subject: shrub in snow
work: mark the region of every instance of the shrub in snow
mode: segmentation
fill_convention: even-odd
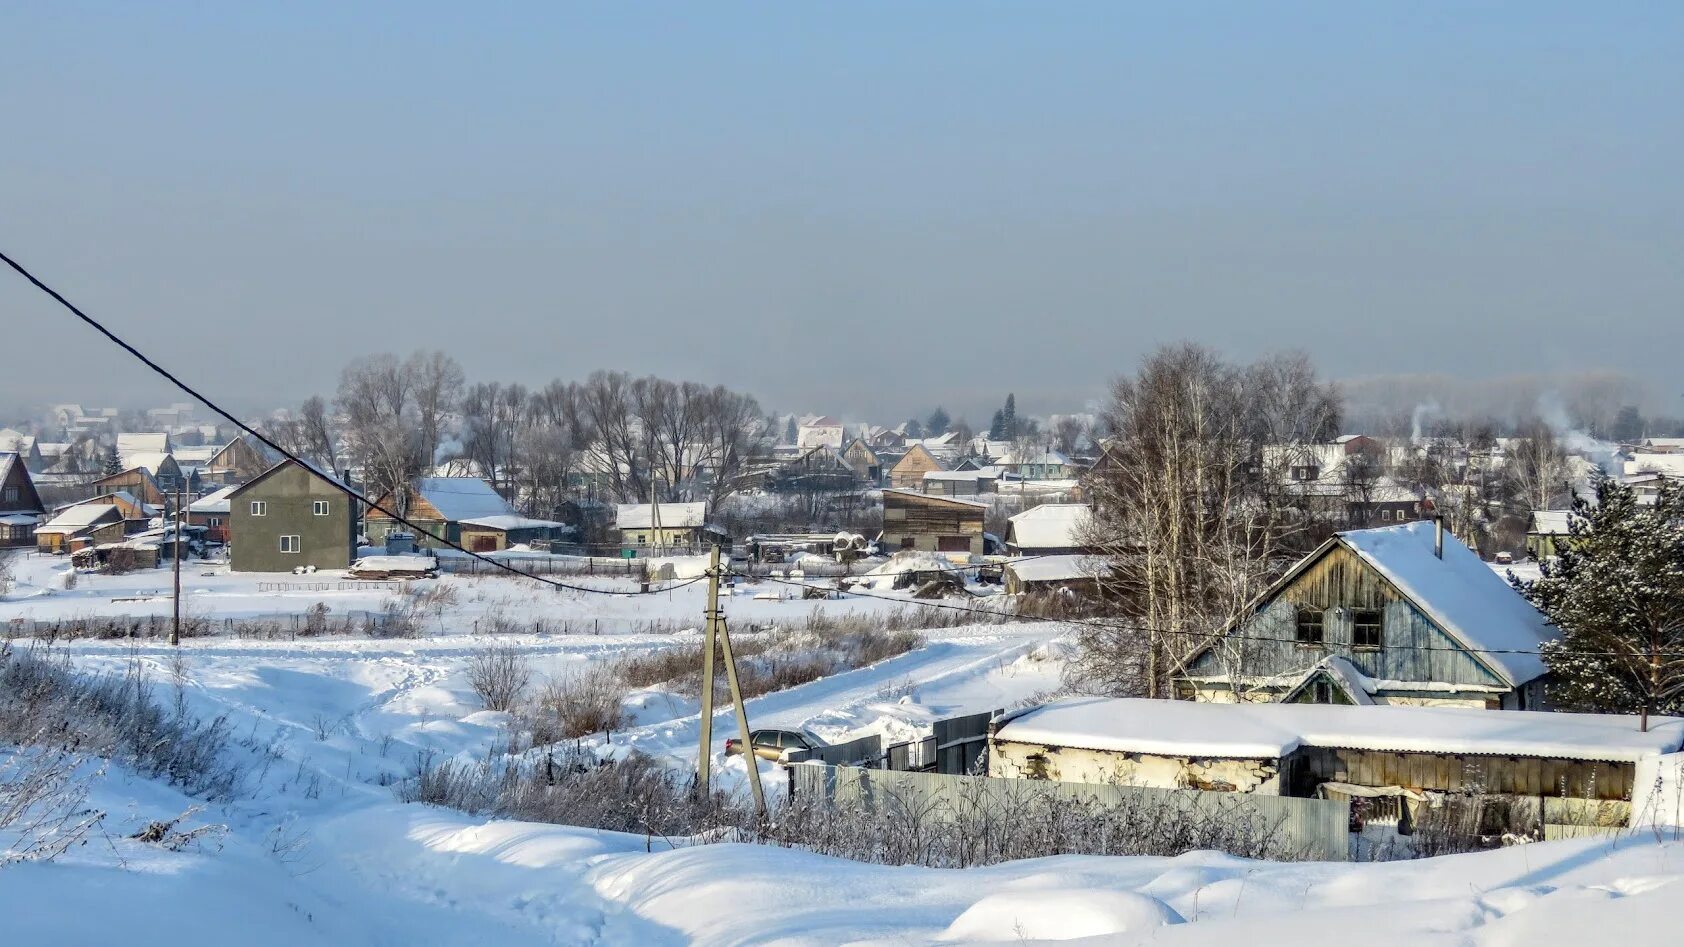
[[[69,749],[83,755],[117,760],[150,777],[165,778],[188,793],[219,801],[235,795],[243,776],[240,767],[228,759],[229,724],[223,716],[203,723],[180,708],[170,710],[154,699],[150,680],[137,660],[122,673],[86,675],[74,673],[65,663],[0,644],[0,742],[32,747]]]
[[[532,676],[529,660],[523,651],[513,646],[496,644],[479,649],[470,659],[468,665],[469,684],[487,709],[503,712],[511,710],[530,685]]]

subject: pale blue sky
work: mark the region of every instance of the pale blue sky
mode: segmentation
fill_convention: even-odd
[[[1035,414],[1077,407],[1154,344],[1187,336],[1239,356],[1302,346],[1333,376],[1426,371],[1483,374],[1596,366],[1631,371],[1677,404],[1684,308],[1684,3],[1195,4],[1150,10],[1127,4],[432,4],[52,4],[11,5],[0,20],[0,246],[214,391],[248,408],[289,402],[330,387],[349,355],[422,346],[454,350],[473,377],[537,382],[605,367],[730,383],[779,408],[894,419],[939,403],[980,422],[1009,388]],[[0,280],[5,337],[33,353],[0,372],[0,403],[125,400],[144,376],[9,276]],[[174,400],[152,385],[137,400]]]

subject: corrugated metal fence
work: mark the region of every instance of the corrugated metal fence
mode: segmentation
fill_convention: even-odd
[[[1021,800],[1037,793],[1072,800],[1087,799],[1108,807],[1151,813],[1155,817],[1198,819],[1212,817],[1241,820],[1278,841],[1280,856],[1339,862],[1348,859],[1349,805],[1338,801],[1237,793],[1185,790],[896,771],[809,762],[790,766],[792,793],[821,798],[837,804],[887,807],[929,814],[942,822],[974,824],[999,820],[1003,814],[1021,810]]]

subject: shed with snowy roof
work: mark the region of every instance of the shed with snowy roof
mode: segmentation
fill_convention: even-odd
[[[1208,701],[1275,701],[1296,689],[1329,658],[1337,657],[1365,681],[1365,695],[1376,704],[1442,705],[1511,710],[1541,709],[1544,703],[1542,645],[1558,636],[1541,614],[1469,548],[1431,522],[1338,533],[1290,569],[1250,605],[1245,614],[1196,651],[1175,686],[1179,697]],[[1335,700],[1342,682],[1330,676],[1309,691]]]
[[[1060,700],[997,718],[990,726],[988,772],[993,776],[1311,797],[1389,800],[1392,817],[1406,823],[1453,797],[1476,794],[1505,803],[1496,809],[1509,823],[1493,827],[1493,834],[1571,829],[1574,818],[1592,818],[1596,827],[1624,825],[1629,820],[1638,764],[1684,748],[1684,718],[1655,717],[1643,731],[1636,716],[1518,711],[1504,714],[1458,707],[1332,706],[1298,704],[1225,704],[1130,698],[1085,698]]]

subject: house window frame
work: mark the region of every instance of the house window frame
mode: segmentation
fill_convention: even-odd
[[[312,500],[312,516],[329,516],[331,513],[330,501],[326,500]]]
[[[1326,614],[1325,610],[1300,605],[1295,614],[1294,638],[1296,645],[1304,647],[1321,647],[1326,641]]]
[[[265,517],[267,514],[267,502],[263,500],[250,500],[249,511],[250,515],[254,517]]]
[[[286,534],[279,536],[278,542],[279,551],[284,554],[300,554],[302,550],[301,539],[301,535],[297,534]]]
[[[1384,611],[1380,609],[1352,609],[1351,614],[1351,638],[1353,650],[1368,651],[1378,651],[1384,648]],[[1371,634],[1363,632],[1362,629],[1373,629]],[[1365,617],[1371,617],[1373,621],[1364,621]]]

